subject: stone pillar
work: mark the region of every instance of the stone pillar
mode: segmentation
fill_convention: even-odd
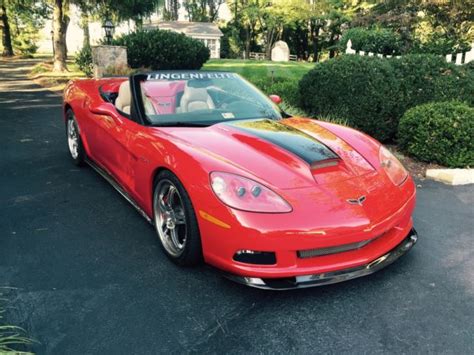
[[[97,46],[92,46],[92,50],[93,72],[95,78],[99,78],[103,77],[105,69],[111,67],[113,68],[118,67],[122,68],[128,66],[127,55],[127,48],[123,46],[117,46],[99,45]]]

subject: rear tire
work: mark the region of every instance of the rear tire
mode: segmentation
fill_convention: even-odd
[[[76,166],[80,166],[84,165],[86,155],[80,135],[80,133],[74,113],[72,109],[68,109],[66,113],[66,133],[68,146],[70,155],[73,162]]]
[[[175,263],[181,266],[192,266],[202,262],[202,250],[200,234],[198,224],[190,198],[184,187],[177,177],[169,171],[165,170],[159,173],[155,180],[153,199],[153,213],[155,228],[165,254]]]

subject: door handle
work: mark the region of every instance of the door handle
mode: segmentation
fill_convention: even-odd
[[[112,123],[110,124],[114,123],[113,117],[112,119],[111,117],[106,115],[102,115],[101,117],[100,115],[101,119],[102,119],[108,123]]]

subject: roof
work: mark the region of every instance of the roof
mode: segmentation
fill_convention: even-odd
[[[178,21],[155,21],[150,23],[142,25],[144,29],[154,29],[169,30],[183,33],[189,36],[197,36],[222,37],[223,34],[216,24],[207,22],[200,22]]]

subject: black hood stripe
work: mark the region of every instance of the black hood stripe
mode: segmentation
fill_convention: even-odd
[[[325,145],[305,133],[294,128],[275,121],[266,120],[251,120],[232,122],[227,124],[240,130],[270,142],[294,154],[311,165],[316,162],[331,159],[335,159],[339,158],[334,152]]]

